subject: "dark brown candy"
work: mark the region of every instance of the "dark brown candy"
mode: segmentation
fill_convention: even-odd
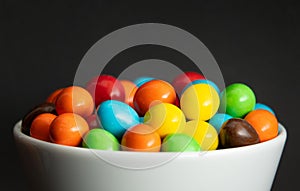
[[[260,142],[259,137],[256,131],[246,120],[238,118],[232,118],[223,124],[220,130],[219,136],[221,147],[222,148],[230,148],[243,146],[255,144]]]
[[[24,134],[30,135],[30,129],[32,121],[39,115],[43,113],[51,113],[57,115],[56,113],[55,106],[53,103],[43,103],[36,106],[27,113],[22,120],[22,125],[21,123],[22,128],[21,129]]]

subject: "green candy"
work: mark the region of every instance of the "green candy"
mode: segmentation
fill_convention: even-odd
[[[182,152],[197,151],[201,151],[201,147],[200,146],[194,138],[188,135],[184,134],[168,134],[163,140],[162,147],[162,151],[165,152]]]
[[[244,84],[240,83],[235,83],[226,87],[224,91],[221,93],[221,97],[220,112],[226,113],[232,116],[232,117],[243,118],[246,114],[254,109],[256,102],[256,98],[254,93],[251,88]]]
[[[83,139],[82,146],[85,148],[97,149],[102,150],[110,150],[115,151],[119,150],[119,143],[117,139],[109,132],[103,129],[96,128],[91,130],[85,135]]]

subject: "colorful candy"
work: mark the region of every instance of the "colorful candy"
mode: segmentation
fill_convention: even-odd
[[[260,103],[256,103],[254,109],[255,110],[259,109],[263,109],[268,111],[272,113],[274,116],[275,114],[275,113],[273,109],[267,105],[265,104]]]
[[[81,117],[81,116],[74,113],[63,113],[55,118],[51,124],[50,127],[50,138],[51,142],[58,144],[60,144],[70,146],[77,146],[81,145],[83,135],[89,131],[89,127],[85,119]]]
[[[235,83],[226,87],[225,91],[222,92],[221,100],[221,104],[220,108],[221,112],[225,112],[231,116],[241,118],[245,116],[246,114],[254,109],[256,101],[256,98],[254,93],[250,87],[244,84],[240,83]]]
[[[127,130],[122,138],[121,145],[122,143],[122,150],[129,151],[152,152],[158,152],[160,151],[161,143],[161,139],[158,133],[156,133],[152,127],[145,124],[139,124],[135,126],[134,126]]]
[[[164,152],[189,152],[193,151],[194,152],[201,151],[201,148],[197,141],[192,137],[186,134],[183,134],[178,133],[174,134],[170,134],[168,135],[163,139],[162,148],[161,150]]]
[[[259,137],[256,131],[246,120],[238,118],[234,118],[227,120],[223,125],[220,131],[219,136],[220,140],[220,144],[222,148],[229,148],[238,147],[255,144],[260,142]]]
[[[101,75],[93,78],[86,84],[86,88],[90,93],[92,96],[94,100],[95,104],[96,107],[102,103],[104,101],[109,100],[113,100],[124,101],[125,99],[125,91],[123,86],[120,81],[113,76],[109,75]]]
[[[134,103],[134,107],[138,113],[139,115],[143,116],[148,110],[151,106],[161,102],[166,103],[174,103],[176,99],[176,94],[174,88],[167,82],[162,80],[158,80],[154,80],[148,81],[138,88],[135,94],[133,102]]]
[[[133,99],[136,91],[137,91],[138,87],[132,82],[128,80],[120,80],[120,81],[124,88],[125,94],[125,98],[124,102],[132,107],[134,107],[133,103]]]
[[[149,77],[137,78],[134,82],[127,80],[120,80],[110,75],[100,75],[90,80],[85,87],[71,86],[55,90],[47,97],[46,102],[35,107],[26,114],[22,121],[22,132],[37,139],[63,145],[114,151],[120,150],[127,151],[158,152],[168,152],[205,151],[250,145],[270,140],[278,135],[278,121],[272,109],[265,104],[257,103],[255,95],[250,87],[242,83],[229,84],[222,93],[214,82],[204,78],[202,74],[195,72],[186,72],[179,75],[172,81],[172,85],[166,81]]]
[[[172,104],[166,103],[161,103],[150,107],[150,108],[147,112],[144,117],[144,123],[151,126],[159,134],[161,138],[164,138],[166,135],[176,133],[182,132],[185,126],[186,121],[185,117],[183,113],[179,108]]]
[[[102,102],[99,106],[97,110],[97,114],[100,120],[102,128],[106,130],[113,134],[113,135],[119,139],[121,139],[123,135],[127,129],[140,123],[138,114],[137,114],[135,110],[128,105],[123,102],[122,102],[115,100],[109,100]]]
[[[194,84],[196,85],[192,85],[185,90],[182,95],[180,101],[181,110],[183,111],[187,119],[194,120],[199,119],[204,121],[210,119],[217,111],[219,107],[220,99],[219,101],[219,96],[215,89],[211,86],[207,84]]]
[[[57,116],[53,114],[49,113],[45,113],[38,115],[32,122],[30,130],[30,136],[31,136],[37,139],[45,141],[50,142],[50,138],[49,133],[50,126],[52,122]]]
[[[197,72],[190,71],[186,71],[188,72],[185,72],[176,76],[172,82],[172,84],[178,94],[181,94],[182,91],[185,87],[187,85],[191,82],[195,80],[199,80],[204,79],[206,78],[201,74]]]
[[[77,86],[69,86],[71,87],[64,88],[58,96],[57,96],[55,104],[56,110],[59,115],[65,113],[75,113],[84,117],[91,115],[94,110],[94,104],[93,99],[90,93],[85,89],[81,87]]]
[[[209,122],[217,131],[219,133],[222,126],[224,122],[228,120],[229,119],[233,118],[233,117],[225,113],[216,113],[209,121]]]
[[[263,142],[271,139],[277,136],[278,132],[278,123],[277,119],[272,113],[267,110],[261,109],[256,110],[252,111],[246,115],[245,120],[252,125],[258,134],[261,142]]]
[[[27,135],[30,135],[30,130],[32,122],[37,116],[43,113],[51,113],[55,115],[57,114],[56,110],[55,109],[55,105],[52,103],[41,103],[33,108],[26,114],[22,120],[22,125],[21,123],[22,128],[21,131]]]
[[[184,132],[185,133],[191,136],[198,142],[201,147],[202,150],[216,150],[218,146],[219,142],[218,138],[218,134],[216,130],[213,126],[206,122],[201,120],[192,120],[187,122],[185,127]]]
[[[84,136],[83,140],[82,145],[84,148],[88,148],[102,150],[110,150],[115,151],[119,150],[119,143],[117,139],[109,132],[103,129],[96,128],[91,130]]]

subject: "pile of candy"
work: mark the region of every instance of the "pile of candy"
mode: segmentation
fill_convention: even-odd
[[[278,122],[273,110],[265,104],[257,103],[255,95],[251,88],[245,84],[241,83],[230,84],[221,92],[215,83],[206,79],[202,74],[195,72],[183,72],[171,82],[148,77],[141,77],[134,81],[120,80],[110,75],[100,75],[90,80],[85,87],[73,86],[58,89],[50,94],[44,103],[38,105],[27,113],[22,121],[22,132],[33,137],[41,140],[63,145],[83,147],[104,150],[115,150],[157,152],[202,151],[244,146],[266,141],[276,137],[278,133]]]

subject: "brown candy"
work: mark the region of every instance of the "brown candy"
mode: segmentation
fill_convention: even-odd
[[[36,106],[27,113],[22,120],[22,125],[21,123],[22,128],[21,129],[24,134],[29,135],[30,135],[30,129],[32,121],[39,115],[43,113],[51,113],[57,115],[55,108],[55,105],[52,103],[43,103]]]
[[[260,142],[259,137],[256,131],[246,120],[238,118],[232,118],[223,124],[220,130],[219,137],[221,148],[230,148],[243,146],[255,144]]]

